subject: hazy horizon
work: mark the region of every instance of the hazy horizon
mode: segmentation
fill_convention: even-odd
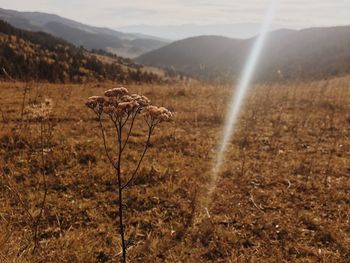
[[[68,5],[56,0],[33,0],[29,2],[24,2],[21,0],[6,1],[0,0],[0,7],[19,11],[40,12],[55,14],[87,24],[102,27],[117,28],[127,26],[145,25],[158,26],[178,26],[191,24],[204,25],[241,24],[260,23],[269,2],[268,0],[249,0],[242,3],[237,3],[227,0],[219,0],[213,3],[208,0],[176,0],[153,0],[142,2],[135,0],[131,0],[127,3],[120,1],[104,0],[100,0],[97,7],[95,1],[87,0],[72,0]],[[344,25],[350,24],[350,0],[333,1],[325,0],[316,1],[312,0],[307,2],[299,0],[286,0],[280,2],[279,10],[276,17],[275,24],[282,25],[287,28],[299,28]]]
[[[211,35],[225,36],[226,37],[241,39],[245,39],[253,37],[259,33],[260,27],[260,23],[239,23],[235,24],[209,24],[205,25],[197,24],[169,25],[156,26],[150,25],[133,25],[113,28],[116,30],[121,32],[130,33],[141,33],[147,35],[157,36],[157,37],[174,41],[196,36]],[[273,25],[272,31],[280,29],[292,29],[294,30],[306,28],[308,27],[290,27],[282,25]]]

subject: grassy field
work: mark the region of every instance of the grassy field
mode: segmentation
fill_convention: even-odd
[[[191,85],[151,86],[126,86],[130,91],[143,94],[156,104],[169,108],[174,114],[174,121],[158,126],[134,185],[126,193],[126,237],[132,241],[128,250],[128,262],[350,262],[350,77],[344,77],[320,82],[259,85],[252,88],[231,145],[207,214],[201,204],[208,190],[215,151],[220,138],[227,104],[231,91],[230,87],[195,84]],[[94,116],[84,104],[89,95],[102,95],[113,84],[64,85],[12,83],[0,83],[0,90],[0,262],[120,262],[121,249],[118,231],[117,180],[105,155],[99,128]],[[48,130],[43,132],[47,145],[44,150],[45,168],[41,168],[41,124],[26,114],[27,106],[50,99],[53,103],[53,113]],[[130,171],[146,139],[145,125],[139,120],[124,157],[124,175]],[[41,175],[44,170],[47,175],[47,202],[39,227],[40,246],[33,255],[33,229],[30,216],[39,214],[44,185]],[[108,131],[108,147],[112,149],[116,138]]]

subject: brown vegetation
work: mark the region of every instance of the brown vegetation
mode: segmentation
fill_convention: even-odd
[[[208,213],[197,205],[206,192],[209,176],[231,87],[190,85],[172,86],[127,86],[130,91],[147,96],[153,103],[165,105],[174,113],[174,121],[155,131],[148,153],[133,185],[125,194],[127,234],[131,241],[128,251],[128,261],[134,262],[348,262],[350,254],[350,77],[328,81],[255,86],[251,92],[233,140]],[[117,179],[102,146],[98,124],[84,104],[86,98],[114,87],[110,84],[66,85],[2,83],[0,87],[1,106],[0,117],[0,262],[119,262],[121,255],[121,246],[116,230],[118,225],[117,194]],[[41,167],[39,121],[22,112],[23,105],[39,104],[46,99],[52,99],[52,138],[45,150],[45,168]],[[147,130],[140,122],[135,122],[137,129],[130,135],[129,150],[125,157],[125,171],[131,171],[131,165],[139,157],[138,150],[144,143]],[[33,254],[33,230],[26,210],[35,216],[40,213],[43,191],[42,170],[47,178],[47,200],[40,223],[40,248]],[[111,150],[113,143],[110,123],[104,122]]]
[[[126,83],[163,83],[167,80],[164,77],[165,72],[158,71],[155,74],[153,69],[136,64],[129,59],[116,56],[103,51],[87,51],[82,48],[78,48],[63,40],[41,32],[32,32],[18,29],[13,27],[0,19],[0,79],[8,80],[9,76],[14,79],[25,81],[34,80],[47,81],[57,83],[79,83],[100,80],[111,80]]]

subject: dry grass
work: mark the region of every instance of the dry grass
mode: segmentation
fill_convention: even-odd
[[[196,205],[205,194],[216,146],[222,127],[222,122],[230,92],[229,87],[207,86],[130,86],[129,91],[149,96],[153,103],[164,105],[175,113],[175,121],[156,131],[134,186],[126,192],[126,235],[134,241],[128,252],[129,262],[348,262],[350,252],[350,78],[341,78],[329,81],[258,86],[253,88],[231,145],[227,160],[210,208],[210,217],[199,221],[198,216],[203,210]],[[39,252],[32,256],[32,232],[19,197],[33,214],[40,212],[39,201],[42,196],[38,150],[40,146],[36,121],[25,119],[21,126],[21,105],[25,83],[1,83],[0,88],[1,105],[0,124],[0,262],[119,262],[121,253],[117,228],[116,178],[105,156],[97,124],[84,104],[86,98],[110,88],[112,84],[68,85],[54,85],[44,84],[32,85],[26,96],[26,104],[50,98],[54,101],[54,118],[53,141],[46,166],[49,190],[41,227],[41,246]],[[144,133],[132,133],[127,159],[132,163],[137,157],[137,149],[145,142]]]

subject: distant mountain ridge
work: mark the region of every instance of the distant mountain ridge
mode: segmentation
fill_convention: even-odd
[[[315,28],[300,30],[278,30],[270,33],[261,57],[256,74],[256,79],[265,80],[280,78],[288,79],[293,78],[319,78],[350,73],[350,26],[340,26],[342,27],[320,28]],[[254,38],[244,40],[215,36],[200,36],[174,42],[157,50],[152,51],[137,58],[136,61],[145,64],[173,69],[204,79],[227,79],[238,78],[242,70],[250,51]]]
[[[9,80],[13,79],[17,80],[26,81],[34,80],[54,82],[75,82],[79,83],[91,81],[104,81],[106,80],[117,81],[121,83],[155,83],[164,82],[163,75],[154,73],[149,69],[137,64],[133,63],[131,59],[127,59],[106,53],[101,51],[97,53],[90,52],[82,48],[79,48],[61,39],[59,39],[43,32],[35,32],[18,29],[4,21],[0,20],[0,79]]]
[[[57,15],[37,12],[20,12],[12,10],[0,9],[0,19],[4,20],[18,28],[31,31],[42,31],[61,38],[78,46],[82,46],[88,49],[100,49],[114,53],[118,55],[132,58],[161,47],[169,43],[161,38],[139,34],[131,34],[119,32],[111,29],[90,26],[68,19],[61,17]]]
[[[253,37],[258,34],[260,29],[261,25],[260,23],[239,23],[235,24],[194,24],[172,25],[132,25],[116,28],[116,30],[123,32],[139,32],[145,34],[156,36],[167,39],[175,40],[179,40],[183,39],[197,36],[210,35],[214,35],[241,39],[245,39]],[[272,29],[278,29],[286,27],[281,25],[274,25]]]

